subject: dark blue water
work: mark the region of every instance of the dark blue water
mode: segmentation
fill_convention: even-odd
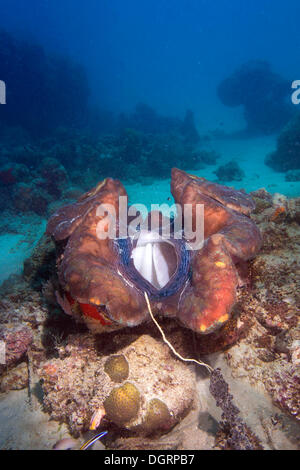
[[[299,59],[300,49],[299,18],[300,8],[298,0],[256,0],[249,2],[242,0],[151,0],[88,0],[84,3],[80,0],[0,0],[0,28],[4,28],[13,34],[31,38],[44,46],[46,50],[68,55],[86,68],[92,92],[92,101],[115,111],[132,109],[138,102],[146,102],[161,112],[174,115],[183,114],[188,106],[198,114],[200,123],[213,125],[219,114],[225,114],[216,98],[215,88],[222,79],[246,61],[260,59],[270,62],[274,70],[290,80],[299,78]]]

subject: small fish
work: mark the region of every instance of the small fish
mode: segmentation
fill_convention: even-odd
[[[99,409],[95,411],[91,419],[90,424],[90,430],[96,430],[100,425],[102,420],[106,413],[104,407],[100,407]]]
[[[64,438],[59,441],[53,446],[53,450],[70,450],[77,446],[75,445],[77,444],[75,440],[71,438]]]
[[[92,445],[98,440],[104,436],[109,432],[107,430],[96,435],[80,447],[80,450],[85,450],[89,448]]]

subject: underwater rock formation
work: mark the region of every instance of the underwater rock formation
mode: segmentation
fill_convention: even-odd
[[[22,358],[26,353],[33,339],[33,336],[30,328],[26,327],[25,325],[21,326],[17,324],[11,325],[1,326],[0,333],[0,339],[5,342],[6,347],[5,354],[5,366],[0,364],[0,371],[2,372],[8,368],[14,367],[15,365],[19,363]]]
[[[33,340],[33,335],[31,330],[28,326],[15,323],[10,323],[12,324],[0,325],[0,341],[5,344],[5,364],[0,363],[0,392],[4,392],[11,389],[21,389],[28,386],[28,369],[26,361],[27,352]]]
[[[58,247],[57,265],[60,288],[56,293],[58,302],[67,313],[83,321],[95,332],[110,331],[128,326],[134,327],[150,318],[143,293],[148,294],[155,313],[176,317],[187,327],[199,333],[208,333],[223,325],[230,317],[231,311],[236,301],[236,291],[239,281],[235,264],[253,258],[260,248],[261,240],[259,230],[249,216],[255,207],[251,198],[244,193],[190,175],[178,169],[172,169],[171,191],[175,200],[184,212],[186,203],[191,205],[190,223],[197,224],[197,205],[204,204],[204,236],[195,248],[195,233],[185,234],[185,216],[179,217],[182,232],[180,236],[172,229],[168,236],[161,233],[163,225],[171,225],[171,221],[160,213],[152,212],[139,230],[128,234],[127,204],[126,191],[119,181],[108,178],[80,198],[77,203],[63,207],[53,214],[47,226],[47,233],[52,236]],[[119,219],[121,195],[125,200],[125,221]],[[109,220],[98,212],[99,207],[109,211]]]
[[[191,409],[195,396],[195,374],[182,362],[173,358],[167,346],[147,335],[143,335],[124,348],[120,348],[111,356],[99,355],[99,344],[95,338],[89,334],[75,335],[69,339],[67,346],[59,348],[59,359],[53,359],[43,364],[40,373],[43,379],[44,403],[54,419],[67,422],[73,434],[88,429],[95,413],[103,409],[98,425],[107,426],[113,423],[119,427],[142,435],[169,431]]]
[[[155,179],[169,178],[170,166],[178,166],[184,170],[199,169],[211,164],[215,164],[218,155],[207,148],[207,142],[201,137],[199,146],[194,140],[183,135],[181,129],[183,121],[179,120],[175,127],[171,129],[158,128],[156,133],[148,133],[132,125],[120,129],[110,134],[92,133],[87,129],[83,129],[60,127],[54,130],[46,137],[35,138],[15,127],[5,127],[0,129],[1,144],[0,149],[0,173],[1,191],[0,206],[9,207],[15,212],[14,193],[17,184],[23,184],[32,186],[32,190],[36,190],[34,194],[37,198],[43,197],[46,201],[46,211],[41,208],[39,203],[35,204],[27,194],[28,200],[27,211],[33,211],[37,208],[39,214],[49,212],[49,206],[59,199],[72,199],[68,193],[69,187],[78,187],[82,192],[86,191],[98,182],[98,175],[109,175],[113,178],[117,178],[122,167],[122,181],[150,183]],[[187,134],[194,131],[186,129]]]
[[[275,74],[268,63],[263,61],[251,61],[244,64],[239,68],[229,77],[223,80],[219,85],[217,90],[218,96],[223,104],[230,107],[243,106],[245,118],[250,132],[260,132],[264,134],[274,133],[282,128],[292,116],[294,111],[292,105],[289,105],[287,99],[290,94],[290,82]]]
[[[122,113],[119,117],[119,121],[117,126],[120,131],[121,132],[127,129],[134,129],[139,132],[146,134],[164,134],[176,132],[179,130],[182,123],[178,118],[166,117],[159,114],[150,106],[144,103],[139,103],[135,108],[134,113],[127,115]]]
[[[154,135],[150,134],[146,134],[132,128],[127,128],[120,133],[119,137],[115,142],[113,152],[114,158],[104,158],[101,162],[101,170],[104,170],[113,177],[118,177],[118,172],[116,162],[124,169],[124,180],[134,181],[138,178],[153,177],[161,179],[169,177],[170,166],[178,165],[183,169],[203,167],[204,161],[197,157],[197,153],[201,153],[195,148],[195,137],[185,136],[180,131],[169,134],[158,133]],[[208,158],[212,153],[207,152]]]
[[[201,150],[199,151],[195,151],[195,156],[202,164],[207,165],[215,165],[217,161],[217,160],[220,156],[217,152],[213,151]]]
[[[300,144],[299,146],[300,138],[300,116],[298,115],[287,124],[280,134],[277,140],[277,149],[266,157],[265,163],[276,171],[282,172],[286,172],[290,170],[300,170]]]
[[[199,135],[195,125],[194,114],[191,110],[187,110],[184,119],[162,116],[149,106],[145,104],[139,104],[131,115],[121,115],[117,126],[119,135],[111,147],[109,152],[102,153],[112,155],[115,159],[119,160],[124,170],[123,180],[135,180],[140,176],[145,182],[145,177],[168,178],[170,166],[178,166],[183,169],[201,168],[203,164],[210,164],[212,159],[216,156],[213,152],[207,151],[208,162],[194,154],[200,154],[205,149],[198,150],[197,144],[205,143],[205,138]],[[108,167],[114,160],[105,159],[102,163],[108,165],[104,171],[112,177],[118,177],[118,173]]]
[[[47,193],[41,189],[37,188],[35,183],[39,183],[39,180],[32,183],[34,184],[19,183],[15,185],[12,196],[13,200],[13,205],[16,211],[21,212],[25,212],[30,211],[34,212],[39,215],[46,215],[47,211],[48,201]]]
[[[241,181],[244,177],[245,175],[242,169],[241,169],[236,161],[231,161],[226,164],[219,166],[217,170],[213,172],[217,175],[219,181]]]
[[[55,198],[59,198],[67,184],[68,180],[68,176],[66,171],[64,167],[60,163],[57,159],[51,158],[44,158],[41,163],[37,170],[38,174],[40,174],[42,178],[39,184],[41,188],[45,189],[49,194]]]
[[[199,142],[200,138],[195,125],[195,121],[194,114],[191,110],[187,110],[183,123],[181,127],[181,132],[182,134],[188,142],[195,143]]]
[[[10,186],[18,182],[21,182],[28,179],[30,173],[28,169],[25,165],[21,164],[18,164],[14,162],[9,162],[11,163],[7,163],[0,168],[0,180],[2,184],[6,187]]]
[[[300,181],[300,169],[296,170],[290,170],[286,173],[285,178],[286,182],[287,181],[293,182]]]
[[[61,125],[78,125],[86,114],[88,97],[89,92],[85,72],[81,67],[64,58],[49,56],[40,45],[16,38],[4,31],[0,31],[0,49],[1,79],[7,83],[7,104],[0,107],[0,122],[7,126],[20,126],[29,131],[32,135],[39,136],[52,130]]]
[[[138,162],[142,154],[143,145],[144,141],[144,135],[140,132],[132,128],[126,128],[120,135],[120,140],[121,150],[120,154],[123,159],[129,163],[133,164],[136,162]]]
[[[65,191],[68,187],[69,181],[67,173],[65,169],[56,158],[46,157],[34,168],[30,163],[28,165],[11,161],[6,163],[0,167],[1,195],[1,202],[6,209],[10,209],[14,213],[20,213],[33,212],[41,216],[47,215],[50,204],[63,196],[67,199],[67,191]],[[13,154],[14,147],[11,150]]]

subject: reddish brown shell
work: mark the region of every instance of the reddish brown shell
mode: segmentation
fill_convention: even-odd
[[[245,261],[255,256],[261,245],[261,236],[259,230],[249,216],[255,206],[251,197],[244,193],[188,174],[178,169],[172,169],[171,190],[176,202],[184,208],[185,204],[191,204],[194,218],[197,204],[204,204],[204,231],[205,241],[202,248],[192,252],[188,259],[191,274],[188,278],[177,274],[177,290],[160,296],[160,290],[151,300],[153,311],[170,316],[176,316],[186,326],[199,333],[208,333],[220,326],[230,318],[231,311],[236,299],[236,291],[238,284],[238,276],[235,265],[238,261]],[[93,326],[97,320],[97,310],[100,318],[109,318],[114,326],[134,326],[144,321],[149,317],[144,297],[144,285],[139,275],[133,276],[112,239],[100,239],[97,233],[97,227],[102,218],[96,214],[99,204],[111,204],[117,215],[118,224],[119,197],[127,195],[126,190],[118,180],[107,178],[95,188],[81,197],[76,203],[59,209],[49,220],[47,231],[59,245],[63,240],[65,244],[64,251],[59,253],[57,261],[58,275],[62,290],[68,293],[78,304],[85,305],[86,311],[82,310],[83,315],[88,316],[89,306],[93,307]],[[165,218],[158,216],[158,223],[162,224]],[[111,329],[109,322],[101,328]]]

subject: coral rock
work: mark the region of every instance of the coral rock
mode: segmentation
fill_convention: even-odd
[[[243,171],[239,166],[237,162],[233,161],[231,161],[226,164],[221,166],[214,172],[217,176],[220,181],[241,181],[244,177],[245,175]]]
[[[0,373],[5,371],[7,368],[11,368],[18,364],[24,357],[27,352],[30,345],[33,339],[33,335],[31,329],[25,326],[12,324],[7,324],[0,327],[0,340],[5,343],[5,365],[0,365]]]
[[[54,419],[66,421],[74,434],[88,428],[91,418],[96,410],[100,409],[104,406],[106,413],[105,419],[107,424],[111,422],[121,428],[144,434],[149,434],[160,431],[167,431],[179,421],[192,407],[195,390],[195,376],[189,366],[172,357],[167,346],[147,335],[143,335],[129,345],[119,350],[117,355],[107,356],[101,354],[101,346],[97,345],[96,339],[90,335],[71,337],[69,342],[65,347],[60,349],[60,359],[53,359],[44,364],[41,369],[40,374],[43,379],[43,388],[45,395],[45,404]],[[128,366],[128,373],[124,374],[124,364],[116,364],[116,358],[125,358]],[[123,376],[118,375],[118,385],[115,380],[115,369],[122,369]]]

